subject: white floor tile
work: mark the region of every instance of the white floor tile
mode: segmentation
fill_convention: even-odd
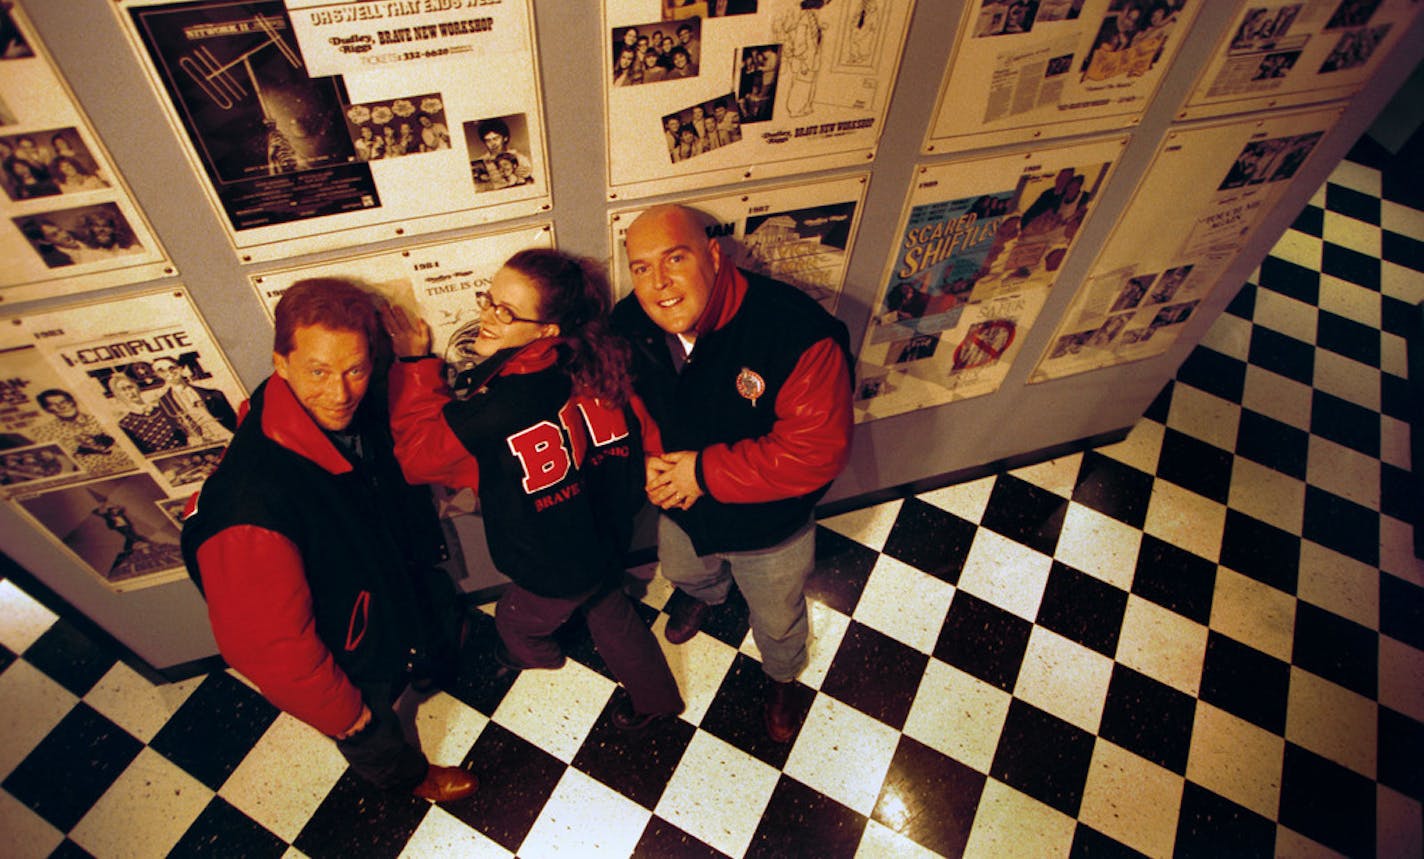
[[[905,734],[982,773],[989,771],[1012,698],[1009,694],[941,661],[930,658],[904,728]]]
[[[955,589],[952,585],[883,554],[875,564],[854,613],[855,619],[918,651],[928,653],[933,650]]]
[[[694,736],[654,811],[662,818],[730,856],[741,856],[749,845],[778,780],[779,771],[700,729]],[[727,789],[732,783],[738,786],[736,790]]]
[[[784,767],[786,774],[863,815],[869,816],[873,810],[897,746],[900,734],[895,729],[825,694],[821,694],[815,699]]]
[[[630,857],[651,816],[651,812],[574,768],[568,768],[565,772],[518,851],[524,856]]]
[[[569,660],[558,670],[523,670],[494,713],[492,720],[569,764],[606,704],[615,687],[615,682],[573,660]]]
[[[166,855],[197,818],[213,797],[213,792],[165,758],[146,746],[69,833],[70,839],[98,859],[119,859],[123,857]]]

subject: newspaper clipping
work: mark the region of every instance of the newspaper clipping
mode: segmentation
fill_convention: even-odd
[[[607,54],[605,68],[610,198],[704,188],[754,176],[770,177],[863,163],[878,142],[895,79],[913,0],[743,0],[663,6],[635,0],[604,0]]]
[[[1200,0],[982,0],[966,4],[958,41],[941,88],[937,110],[926,138],[925,151],[953,151],[1026,140],[1044,135],[1062,135],[1131,126],[1152,97],[1201,6]]]
[[[529,215],[546,207],[549,197],[530,0],[383,2],[318,2],[311,0],[204,0],[179,4],[126,0],[127,22],[161,96],[181,128],[234,244],[254,259],[272,259],[317,248],[357,245],[371,238],[424,232]],[[520,181],[490,185],[486,163],[505,149],[518,153]],[[488,149],[484,123],[505,121],[504,141]],[[510,127],[515,116],[521,119],[517,137]]]
[[[184,575],[178,548],[178,516],[184,504],[216,466],[236,427],[237,408],[246,395],[187,295],[182,289],[59,309],[11,320],[0,355],[0,494],[118,590],[169,581]]]
[[[1235,260],[1261,218],[1268,214],[1339,114],[1338,109],[1170,133],[1072,303],[1029,380],[1039,382],[1160,355],[1168,350],[1217,284],[1224,269]]]
[[[868,177],[865,173],[831,180],[769,187],[749,193],[680,201],[712,217],[716,226],[709,228],[709,238],[718,238],[737,266],[796,286],[834,313],[843,288],[848,255],[856,234]],[[614,250],[612,277],[618,297],[632,292],[624,243],[627,228],[642,210],[635,209],[613,212],[610,219],[610,241]]]
[[[149,280],[165,273],[165,255],[53,63],[48,59],[19,7],[6,0],[0,0],[0,29],[7,35],[4,50],[0,55],[0,259],[0,293],[6,301],[24,301]]]
[[[1126,140],[1113,140],[920,168],[899,233],[902,238],[895,250],[858,359],[856,407],[857,421],[877,419],[997,391],[1049,294],[1083,224],[1090,217]]]

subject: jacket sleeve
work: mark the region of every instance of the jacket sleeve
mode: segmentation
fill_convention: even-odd
[[[643,400],[635,394],[631,394],[629,403],[641,428],[642,442],[645,455],[660,455],[664,452],[659,428]]]
[[[853,426],[850,374],[844,355],[834,340],[828,338],[813,345],[802,356],[778,394],[775,404],[776,418],[769,434],[728,444],[720,443],[701,450],[698,463],[699,475],[712,498],[725,503],[759,503],[799,496],[813,491],[832,481],[848,463]]]
[[[280,709],[333,737],[354,725],[364,706],[360,693],[336,664],[333,654],[317,635],[311,597],[298,549],[283,535],[257,526],[241,525],[224,529],[205,541],[197,551],[197,560],[207,602],[210,622],[220,651],[230,666],[252,681],[269,701]]]
[[[399,361],[392,366],[389,377],[389,400],[396,455],[407,481],[413,484],[437,483],[454,488],[478,489],[478,465],[474,457],[457,438],[444,417],[443,410],[450,400],[442,375],[441,361],[435,358],[427,358],[415,362]]]

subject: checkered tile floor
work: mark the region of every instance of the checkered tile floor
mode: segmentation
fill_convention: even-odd
[[[487,651],[495,637],[489,613],[479,612],[466,676],[420,706],[416,725],[432,760],[470,765],[483,782],[476,797],[443,807],[374,793],[348,773],[332,745],[224,672],[156,688],[9,582],[0,582],[0,821],[6,856],[719,856],[1317,856],[1420,856],[1424,765],[1424,566],[1411,553],[1405,330],[1424,291],[1424,213],[1394,201],[1371,147],[1363,143],[1341,167],[1123,443],[822,520],[813,583],[814,660],[798,688],[806,722],[791,745],[768,743],[759,724],[760,673],[743,606],[731,605],[693,642],[665,649],[690,706],[683,716],[630,741],[609,727],[610,677],[587,641],[571,635],[572,660],[561,670],[497,678]],[[670,589],[655,577],[645,593],[646,612],[660,634]]]

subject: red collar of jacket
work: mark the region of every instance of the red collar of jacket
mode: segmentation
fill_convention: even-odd
[[[353,467],[300,403],[285,380],[274,374],[266,382],[260,428],[269,439],[287,449],[315,463],[332,474],[342,474],[352,471]]]
[[[518,349],[499,369],[498,375],[534,373],[545,369],[557,363],[557,349],[561,339],[545,337],[534,341]]]
[[[695,333],[699,336],[722,328],[734,318],[747,292],[748,284],[745,276],[724,255],[720,269],[715,279],[705,308],[694,328]]]

